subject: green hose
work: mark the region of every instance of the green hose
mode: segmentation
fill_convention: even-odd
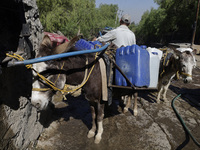
[[[174,104],[175,100],[181,96],[181,94],[179,94],[179,95],[175,97],[172,101],[171,105],[179,120],[186,131],[190,136],[194,142],[198,147],[200,147],[200,143],[197,142],[197,141],[193,136],[187,127],[181,116],[180,116],[178,112],[174,106]]]

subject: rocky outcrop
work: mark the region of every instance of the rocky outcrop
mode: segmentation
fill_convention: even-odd
[[[5,64],[2,64],[3,68],[0,77],[0,143],[0,149],[25,149],[31,145],[35,143],[42,131],[45,121],[40,118],[42,114],[37,112],[37,111],[31,104],[29,98],[31,93],[32,85],[32,72],[25,67],[13,67],[7,68]],[[16,52],[20,51],[24,54],[22,56],[26,59],[34,56],[35,52],[37,52],[42,36],[42,26],[40,22],[39,17],[38,9],[36,4],[36,0],[11,0],[7,1],[1,1],[1,10],[0,14],[2,20],[1,25],[0,46],[2,55],[1,60],[5,59],[4,54],[7,51],[11,51]]]

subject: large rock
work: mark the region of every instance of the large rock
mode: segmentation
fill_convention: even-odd
[[[13,67],[9,68],[3,67],[2,72],[0,76],[0,138],[0,149],[25,149],[36,141],[43,130],[44,122],[46,122],[40,118],[41,114],[31,105],[29,97],[31,96],[32,84],[32,72],[25,67]],[[5,59],[4,53],[8,51],[22,51],[25,58],[34,57],[34,53],[37,52],[42,36],[42,26],[39,19],[39,15],[37,6],[35,0],[10,0],[6,1],[1,1],[1,7],[0,13],[1,21],[0,25],[1,31],[0,40],[1,56],[1,60]]]

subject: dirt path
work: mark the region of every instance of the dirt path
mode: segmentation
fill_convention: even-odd
[[[63,103],[58,103],[54,116],[54,120],[39,139],[35,149],[62,150],[136,150],[172,150],[176,149],[191,150],[195,150],[199,149],[194,143],[191,138],[187,135],[171,107],[171,100],[180,93],[183,95],[175,101],[175,106],[193,135],[200,142],[200,92],[200,56],[196,56],[197,62],[197,67],[193,73],[193,83],[185,84],[180,80],[172,83],[168,92],[167,95],[169,102],[162,102],[158,104],[154,102],[155,98],[155,93],[146,93],[148,92],[139,93],[140,97],[138,104],[138,116],[136,117],[132,115],[132,110],[125,114],[122,113],[120,107],[118,107],[118,101],[114,101],[113,105],[107,109],[107,115],[104,121],[104,131],[101,143],[99,144],[94,144],[94,138],[88,139],[86,134],[91,126],[91,117],[89,105],[83,97],[78,97],[77,99],[69,98],[68,99],[64,106]]]

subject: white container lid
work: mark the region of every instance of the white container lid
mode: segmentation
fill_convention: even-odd
[[[152,53],[153,52],[159,53],[158,54],[160,60],[161,60],[163,53],[162,51],[156,48],[154,48],[148,47],[147,50],[148,51]]]

